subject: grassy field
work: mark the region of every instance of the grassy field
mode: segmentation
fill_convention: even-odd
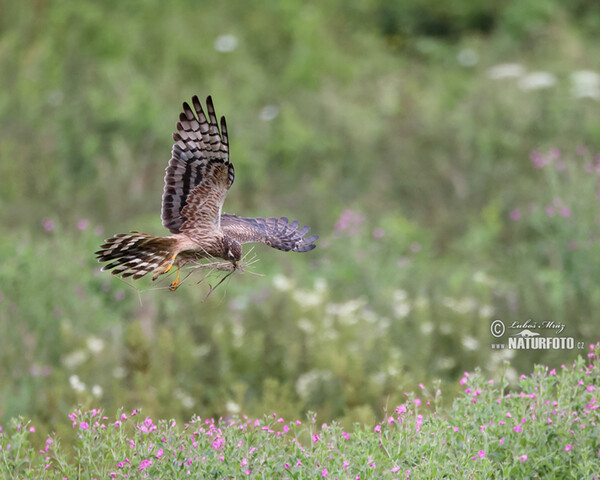
[[[348,429],[358,421],[369,432],[388,407],[405,404],[407,393],[438,381],[445,394],[438,408],[451,409],[464,371],[479,369],[486,378],[504,378],[508,389],[519,389],[519,376],[541,363],[559,371],[598,340],[600,193],[600,57],[595,35],[600,24],[600,10],[594,2],[500,1],[489,7],[466,0],[452,7],[429,1],[235,2],[81,2],[30,0],[0,3],[0,406],[0,425],[23,415],[42,437],[54,431],[65,445],[76,441],[65,418],[76,409],[129,412],[139,408],[152,419],[229,418],[243,413],[255,419],[276,411],[286,422],[316,410],[320,421]],[[93,254],[106,236],[132,230],[165,235],[159,219],[162,181],[182,101],[212,94],[218,114],[227,116],[236,179],[224,210],[248,216],[289,216],[309,225],[321,237],[314,252],[292,255],[258,246],[252,251],[259,259],[249,272],[232,277],[206,298],[219,275],[205,281],[197,271],[174,293],[167,289],[172,278],[124,282],[100,271]],[[573,350],[493,350],[489,325],[498,318],[506,323],[547,322],[565,326],[563,331],[541,330],[545,335],[574,338]]]
[[[420,383],[418,394],[408,396],[402,404],[385,411],[374,425],[359,424],[347,429],[337,421],[321,423],[313,411],[301,419],[286,419],[275,412],[258,419],[237,415],[221,419],[195,417],[181,426],[174,419],[157,421],[137,410],[106,416],[102,410],[76,411],[69,414],[71,448],[65,448],[55,436],[48,436],[39,452],[31,444],[40,440],[35,424],[15,419],[0,437],[0,460],[4,471],[12,472],[15,478],[61,479],[66,478],[277,478],[290,479],[313,478],[407,479],[432,478],[596,478],[600,467],[600,441],[597,434],[598,416],[597,390],[599,385],[598,362],[599,345],[591,345],[586,357],[579,357],[573,365],[552,369],[538,365],[532,374],[521,376],[518,387],[509,392],[507,378],[486,379],[478,372],[465,372],[458,383],[464,391],[454,400],[451,410],[440,410],[442,392],[436,385],[431,389]]]

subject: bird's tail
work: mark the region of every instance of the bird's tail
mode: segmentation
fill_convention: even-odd
[[[103,266],[102,271],[112,269],[112,274],[119,275],[124,278],[131,277],[135,280],[140,278],[150,272],[154,271],[153,281],[161,274],[169,271],[177,254],[174,248],[176,239],[168,237],[158,237],[132,231],[130,234],[118,234],[106,240],[95,254],[100,262],[113,261]]]

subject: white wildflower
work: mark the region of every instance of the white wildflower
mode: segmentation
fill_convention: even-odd
[[[244,342],[245,330],[243,326],[240,322],[235,322],[232,326],[232,332],[233,336],[232,343],[235,348],[240,348],[243,346]]]
[[[295,386],[296,391],[303,400],[309,399],[312,395],[320,390],[324,383],[330,382],[333,376],[331,372],[327,370],[312,370],[299,376]]]
[[[450,370],[454,368],[456,364],[456,360],[450,357],[446,356],[442,357],[441,357],[436,360],[437,367],[442,370]]]
[[[331,303],[327,305],[326,310],[328,314],[340,316],[346,316],[350,315],[355,312],[361,307],[363,303],[361,299],[355,299],[342,303]]]
[[[90,336],[86,341],[87,347],[92,354],[98,354],[102,351],[104,347],[104,343],[102,339],[99,338],[94,336]]]
[[[493,307],[489,305],[481,305],[479,309],[479,316],[483,318],[489,318],[493,315],[494,311]]]
[[[64,366],[70,369],[74,369],[81,364],[86,361],[88,357],[88,353],[84,350],[76,350],[62,357],[62,362]]]
[[[473,66],[477,64],[479,60],[479,55],[472,48],[466,48],[459,51],[457,55],[457,60],[460,65],[464,67],[469,67]]]
[[[228,400],[226,403],[226,409],[229,413],[234,414],[236,414],[240,412],[240,407],[238,404],[231,400]]]
[[[393,306],[394,315],[398,318],[405,318],[409,314],[411,310],[411,306],[408,300],[408,293],[404,290],[399,289],[393,292]]]
[[[96,397],[96,398],[100,398],[102,396],[103,392],[103,388],[99,385],[95,384],[97,385],[93,385],[92,390],[91,388],[92,395]]]
[[[275,119],[278,115],[279,113],[279,108],[275,105],[268,105],[264,107],[263,107],[260,112],[259,114],[259,118],[264,121],[271,121]]]
[[[461,299],[454,299],[450,297],[447,297],[442,300],[443,305],[452,310],[460,314],[464,314],[475,311],[477,308],[477,303],[474,299],[470,297],[466,297]]]
[[[382,331],[386,330],[390,327],[391,323],[389,318],[385,317],[381,317],[380,319],[379,317],[379,329]],[[374,318],[376,319],[377,318],[374,314]]]
[[[291,290],[294,286],[293,281],[287,277],[281,274],[276,274],[273,279],[273,285],[277,290],[282,291],[287,291]]]
[[[298,322],[298,327],[304,332],[309,335],[313,333],[314,333],[315,329],[312,323],[306,318],[301,318]]]
[[[526,91],[542,89],[553,87],[557,82],[556,76],[551,73],[547,72],[540,71],[536,71],[529,74],[520,79],[518,85],[522,90]]]
[[[225,34],[217,37],[214,43],[214,47],[217,51],[224,52],[230,52],[236,49],[238,44],[238,39],[233,35],[229,34]]]
[[[389,320],[384,317],[380,317],[371,309],[363,309],[361,312],[361,316],[363,320],[364,320],[368,323],[373,324],[377,322],[381,325],[382,325],[387,321],[389,324]]]
[[[576,71],[569,76],[572,84],[571,89],[571,94],[577,98],[589,98],[600,99],[600,74],[593,71]]]
[[[479,342],[475,337],[468,335],[462,339],[462,343],[464,347],[468,350],[475,351],[479,346]]]
[[[477,283],[488,286],[494,286],[497,282],[494,278],[490,277],[486,272],[479,270],[473,274],[473,280]]]
[[[432,322],[427,321],[425,322],[420,323],[420,328],[422,333],[426,335],[432,333],[434,326]]]
[[[325,279],[321,278],[316,278],[314,282],[314,290],[319,293],[325,293],[327,289],[327,283]]]
[[[322,297],[321,293],[315,291],[301,290],[297,290],[293,292],[292,296],[299,305],[305,309],[309,309],[320,305],[322,301]]]
[[[522,65],[515,63],[505,63],[503,64],[499,64],[492,67],[487,70],[487,75],[490,79],[497,80],[512,78],[518,78],[524,75],[526,70]]]
[[[175,389],[173,393],[175,397],[179,400],[184,408],[190,409],[194,407],[195,403],[194,399],[180,388],[176,389]]]
[[[85,389],[85,384],[79,379],[78,375],[71,375],[69,378],[69,383],[72,389],[77,392],[79,393],[84,391]]]
[[[207,356],[211,351],[211,348],[209,344],[204,343],[197,346],[192,350],[192,354],[195,358],[199,358]]]
[[[245,296],[240,296],[233,298],[228,304],[228,308],[233,311],[244,311],[248,306],[250,302],[250,301],[249,297]]]
[[[181,403],[184,408],[190,409],[194,407],[195,406],[195,402],[193,398],[192,397],[188,395],[184,395],[181,399]]]

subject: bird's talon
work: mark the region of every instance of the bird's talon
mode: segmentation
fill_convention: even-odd
[[[176,278],[171,284],[170,286],[170,290],[173,291],[177,289],[179,284],[180,273],[181,269],[182,268],[178,267]]]

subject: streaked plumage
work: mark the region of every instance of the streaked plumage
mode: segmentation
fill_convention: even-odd
[[[100,262],[111,262],[103,267],[104,270],[112,269],[113,274],[137,279],[153,271],[153,279],[169,271],[173,264],[179,267],[186,263],[190,257],[218,257],[231,261],[235,266],[241,258],[243,243],[260,242],[283,251],[305,252],[314,249],[318,235],[304,237],[311,227],[305,226],[299,229],[299,221],[289,222],[287,218],[246,218],[221,212],[226,195],[235,178],[233,165],[229,160],[229,144],[225,118],[221,117],[219,127],[211,97],[206,100],[207,117],[198,99],[195,95],[191,105],[184,103],[176,131],[173,135],[174,143],[171,156],[166,171],[162,203],[162,224],[173,234],[165,237],[157,237],[136,232],[116,235],[106,241],[96,253]],[[178,286],[179,271],[178,276],[171,286],[172,290]]]

